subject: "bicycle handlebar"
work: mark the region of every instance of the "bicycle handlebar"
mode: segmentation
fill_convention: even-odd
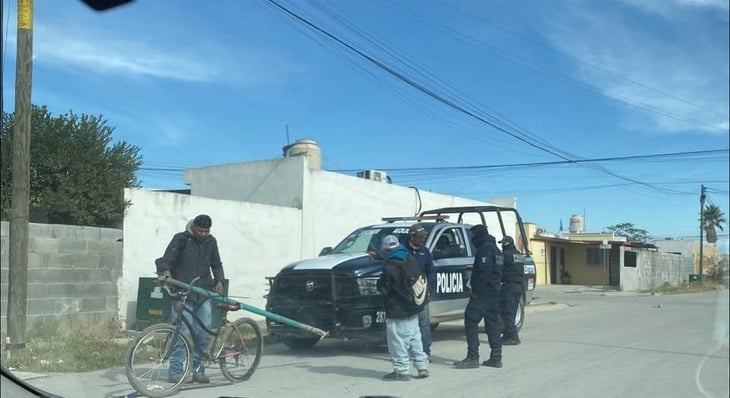
[[[176,280],[169,276],[160,275],[158,279],[162,282],[162,286],[167,292],[171,297],[181,297],[186,296],[191,293],[194,285],[201,277],[197,277],[192,280],[190,284],[186,285]],[[184,289],[186,289],[179,292],[173,293],[169,286],[170,285]]]

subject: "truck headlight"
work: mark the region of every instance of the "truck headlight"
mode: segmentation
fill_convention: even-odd
[[[357,282],[359,293],[360,295],[364,296],[379,295],[380,293],[377,288],[377,282],[379,278],[375,277],[368,277],[364,278],[358,278]]]

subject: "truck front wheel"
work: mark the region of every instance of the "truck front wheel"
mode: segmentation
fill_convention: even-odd
[[[298,338],[288,337],[283,340],[285,345],[292,349],[309,349],[315,346],[318,342],[320,338]]]
[[[525,309],[526,299],[524,294],[523,294],[518,302],[518,306],[515,317],[515,325],[517,329],[518,333],[520,331],[524,323],[525,313]]]

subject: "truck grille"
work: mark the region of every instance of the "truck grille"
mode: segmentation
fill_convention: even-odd
[[[281,275],[276,278],[271,294],[274,296],[286,297],[287,299],[306,300],[332,300],[332,278],[331,274],[308,274],[286,275]]]
[[[295,275],[279,275],[276,279],[271,294],[278,298],[290,300],[309,301],[331,301],[337,298],[342,298],[358,296],[359,294],[356,278],[349,276],[334,275],[331,273],[298,273]]]

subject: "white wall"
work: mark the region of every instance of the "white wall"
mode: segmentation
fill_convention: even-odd
[[[306,158],[302,156],[291,157],[257,161],[227,164],[200,168],[186,169],[185,174],[185,182],[191,186],[191,195],[207,197],[218,199],[241,201],[297,208],[301,208],[303,184],[303,174],[306,169]]]
[[[182,231],[187,221],[199,213],[208,213],[213,219],[212,232],[218,239],[226,276],[232,282],[228,294],[250,296],[246,302],[263,309],[265,301],[262,297],[268,287],[265,277],[274,275],[284,266],[294,261],[317,256],[323,246],[333,246],[358,227],[382,222],[381,218],[389,216],[414,216],[419,209],[416,192],[411,188],[319,170],[309,170],[306,157],[292,157],[271,160],[242,163],[186,170],[186,182],[191,183],[191,195],[187,195],[141,190],[125,190],[125,198],[133,202],[124,219],[124,272],[120,288],[121,315],[132,320],[135,314],[138,276],[154,276],[154,260],[162,255],[173,234]],[[490,203],[428,192],[420,192],[422,210],[453,206],[486,205]],[[514,236],[516,218],[507,216],[504,220],[507,233]],[[488,220],[490,232],[499,239],[502,235],[495,218]],[[301,210],[291,207],[296,201],[303,206]],[[472,224],[479,221],[466,219]]]
[[[162,256],[166,247],[175,233],[183,231],[189,219],[201,213],[209,214],[213,221],[211,231],[218,241],[226,278],[230,279],[229,294],[233,296],[247,296],[242,301],[260,308],[265,308],[264,295],[268,287],[265,276],[273,276],[285,265],[300,259],[301,211],[297,209],[198,197],[194,196],[126,188],[124,198],[132,203],[125,214],[123,238],[123,273],[119,283],[120,301],[120,313],[130,324],[135,319],[138,277],[155,277],[155,259]],[[247,313],[246,316],[258,317]]]
[[[419,209],[416,191],[411,188],[364,179],[326,171],[312,171],[307,185],[309,198],[305,203],[305,228],[314,235],[311,241],[314,246],[302,245],[303,256],[316,256],[322,247],[333,246],[355,229],[362,226],[381,223],[383,217],[396,216],[414,216]],[[429,192],[420,192],[422,203],[421,210],[452,206],[489,205],[489,203]],[[509,233],[514,234],[515,217],[504,219]],[[489,231],[499,238],[501,233],[493,227]]]

